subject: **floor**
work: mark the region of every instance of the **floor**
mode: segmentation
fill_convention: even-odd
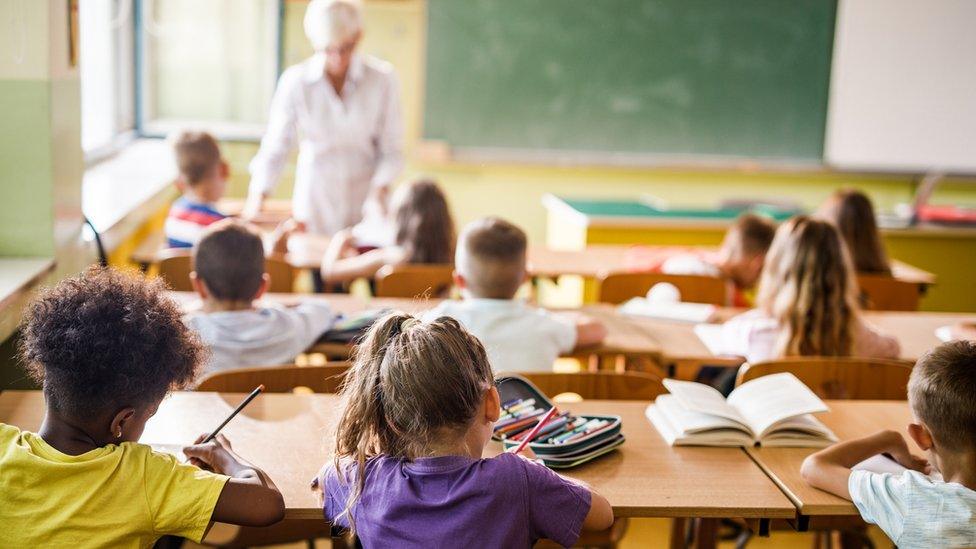
[[[669,540],[670,521],[666,519],[632,519],[625,537],[618,547],[622,549],[645,549],[651,547],[666,547]],[[796,549],[811,549],[813,545],[813,535],[808,533],[801,533],[782,531],[774,531],[769,538],[754,538],[748,543],[747,548],[763,549],[767,548]],[[894,547],[881,531],[873,527],[869,531],[872,540],[878,549]],[[291,544],[269,546],[275,549],[307,549],[305,543],[293,543]],[[316,549],[325,549],[331,547],[331,542],[327,540],[317,540],[315,545]],[[719,549],[731,549],[735,547],[733,541],[719,543]],[[196,548],[201,546],[191,543],[186,543],[184,548]]]

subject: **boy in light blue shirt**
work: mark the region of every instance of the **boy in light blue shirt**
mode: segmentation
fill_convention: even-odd
[[[812,455],[804,461],[801,472],[805,480],[813,486],[851,500],[867,522],[877,524],[899,548],[932,547],[976,547],[976,342],[954,341],[935,348],[922,357],[913,369],[909,383],[909,401],[915,421],[908,426],[908,433],[920,448],[928,453],[928,460],[911,455],[903,436],[894,431],[884,431],[871,436],[838,444]],[[852,466],[883,452],[907,469],[900,474],[876,473],[865,470],[852,470]],[[927,475],[941,472],[941,480]]]

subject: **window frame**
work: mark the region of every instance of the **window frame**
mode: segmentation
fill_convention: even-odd
[[[114,76],[113,84],[117,97],[112,114],[114,125],[113,135],[108,141],[88,150],[82,149],[85,166],[94,165],[114,155],[138,137],[137,121],[136,66],[136,11],[140,3],[138,0],[115,0],[112,6],[117,14],[121,14],[124,8],[128,13],[128,23],[119,25],[114,31],[112,47]],[[128,2],[128,8],[119,7]],[[83,78],[79,70],[79,79]]]
[[[168,120],[154,120],[148,106],[152,104],[151,97],[153,88],[149,69],[151,53],[144,18],[155,0],[141,0],[135,2],[133,17],[135,26],[134,31],[134,43],[135,49],[134,60],[135,134],[140,137],[153,138],[164,138],[172,132],[190,126],[205,126],[218,140],[238,142],[259,142],[266,131],[266,123],[243,123],[231,121],[196,121],[192,119]],[[274,49],[269,55],[274,55],[271,74],[267,75],[269,89],[273,93],[282,70],[283,54],[283,31],[285,12],[285,0],[273,0],[268,9],[267,25],[272,26]]]

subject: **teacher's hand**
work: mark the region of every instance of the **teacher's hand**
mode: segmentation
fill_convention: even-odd
[[[251,221],[261,213],[266,197],[263,193],[253,193],[248,196],[241,214],[241,216],[244,220]]]

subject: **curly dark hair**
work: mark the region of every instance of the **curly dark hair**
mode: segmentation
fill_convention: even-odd
[[[28,308],[20,342],[20,354],[31,377],[43,385],[48,407],[71,416],[96,415],[125,405],[138,406],[158,403],[170,389],[183,388],[193,381],[208,352],[197,336],[183,323],[179,306],[164,294],[165,287],[159,280],[151,281],[108,268],[93,267],[78,276],[66,279],[41,293]]]

